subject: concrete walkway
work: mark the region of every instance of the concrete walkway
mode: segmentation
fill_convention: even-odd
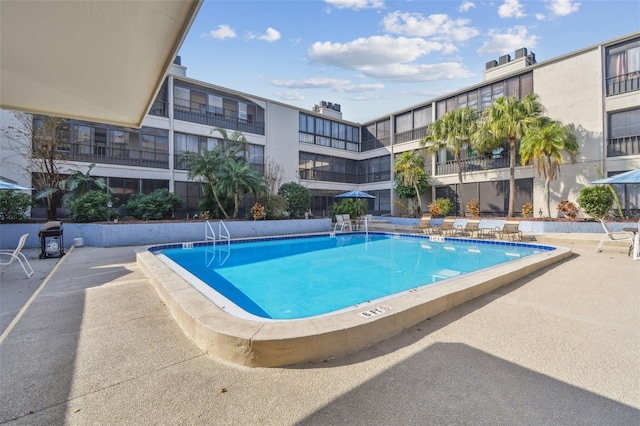
[[[0,298],[2,337],[0,344],[0,423],[33,425],[70,424],[117,424],[340,425],[482,424],[491,425],[632,425],[640,420],[640,262],[630,260],[625,246],[607,245],[602,253],[593,252],[600,236],[565,235],[559,238],[576,253],[571,259],[432,318],[376,346],[345,357],[288,368],[253,369],[221,363],[202,352],[186,338],[135,263],[135,248],[74,248],[61,259],[37,259],[37,251],[27,251],[36,274],[29,280],[17,264],[1,270]]]

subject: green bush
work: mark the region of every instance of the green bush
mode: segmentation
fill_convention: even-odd
[[[430,213],[432,217],[444,217],[448,215],[452,208],[452,202],[447,198],[438,198],[428,206]]]
[[[582,209],[589,215],[598,220],[608,216],[609,212],[613,205],[614,197],[610,190],[605,186],[599,185],[592,187],[583,187],[580,191],[577,202]]]
[[[288,218],[289,205],[288,201],[283,197],[279,195],[273,194],[275,195],[269,195],[258,198],[256,202],[264,207],[264,211],[266,215],[265,219],[274,220],[279,220]]]
[[[131,196],[129,200],[122,208],[128,215],[144,220],[158,220],[170,218],[183,206],[183,202],[179,197],[172,193],[167,189],[163,188],[148,194],[135,194]]]
[[[333,220],[335,221],[335,215],[340,214],[349,214],[351,218],[359,217],[365,215],[367,210],[368,205],[366,200],[362,199],[344,199],[339,202],[331,205],[329,209]]]
[[[296,218],[304,216],[304,214],[311,206],[311,194],[309,189],[297,183],[291,182],[282,185],[278,190],[278,194],[286,199],[289,205],[289,213],[291,218]]]
[[[111,195],[103,191],[87,191],[84,195],[80,195],[68,200],[66,204],[67,211],[69,215],[75,222],[84,223],[109,221],[118,217],[117,213],[111,210],[107,205],[111,199]]]
[[[0,190],[0,222],[5,223],[16,223],[28,221],[28,218],[25,214],[26,210],[32,205],[32,199],[31,195],[26,193],[12,190]]]

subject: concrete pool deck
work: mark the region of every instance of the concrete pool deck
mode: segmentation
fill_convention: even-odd
[[[602,253],[593,253],[601,235],[556,235],[574,254],[568,259],[446,311],[372,347],[342,357],[285,368],[248,368],[218,361],[201,350],[184,334],[136,263],[136,247],[72,249],[58,264],[56,259],[37,259],[38,251],[27,251],[36,274],[29,280],[18,264],[2,269],[0,295],[2,338],[0,345],[0,423],[23,424],[319,424],[609,424],[634,424],[640,415],[640,263],[627,256],[626,245],[607,244]],[[20,311],[41,285],[45,284],[25,309]]]

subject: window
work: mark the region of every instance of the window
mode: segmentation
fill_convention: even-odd
[[[631,136],[640,136],[640,109],[634,109],[610,114],[609,119],[609,138],[621,138]]]
[[[395,134],[400,133],[412,130],[413,128],[412,112],[411,111],[395,116]]]
[[[640,89],[640,38],[620,45],[614,46],[607,49],[606,66],[607,90],[607,95],[614,95],[619,93],[623,93]]]
[[[179,108],[188,110],[190,107],[190,90],[186,88],[178,86],[174,86],[174,103],[175,107],[179,107]]]

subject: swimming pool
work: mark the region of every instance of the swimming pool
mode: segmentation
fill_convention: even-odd
[[[335,357],[360,350],[373,345],[440,313],[499,288],[571,256],[571,249],[560,247],[533,246],[539,252],[518,258],[512,249],[527,244],[495,242],[488,244],[475,240],[468,240],[467,253],[480,254],[492,245],[504,246],[515,260],[476,271],[457,275],[450,271],[440,271],[444,279],[435,283],[415,287],[332,312],[299,319],[270,319],[251,315],[244,317],[228,312],[228,306],[234,305],[224,297],[215,303],[198,289],[198,280],[193,274],[176,272],[169,266],[172,261],[163,254],[155,255],[161,251],[185,247],[189,250],[209,245],[205,242],[159,245],[136,251],[137,263],[185,334],[204,351],[220,360],[250,367],[276,367]],[[259,242],[251,239],[227,246],[218,244],[215,258],[200,257],[201,263],[215,261],[223,265],[232,261],[241,244]],[[412,236],[419,244],[423,263],[427,252],[437,246],[448,252],[462,253],[449,237],[439,242]],[[370,237],[380,234],[400,243],[399,235],[394,233],[370,233]],[[329,257],[339,261],[352,262],[353,255]],[[372,248],[371,240],[355,245],[366,251]],[[344,243],[360,233],[339,234]],[[319,272],[332,269],[325,264],[315,264]],[[289,243],[305,236],[286,236]],[[270,249],[270,256],[274,256],[275,249]],[[267,238],[272,241],[283,238]],[[275,296],[274,292],[264,292]]]
[[[163,249],[159,254],[169,266],[192,282],[198,290],[227,312],[242,318],[284,320],[307,318],[330,313],[367,303],[377,303],[400,293],[538,253],[551,247],[476,241],[421,237],[378,234],[337,234],[293,239],[289,238],[271,239],[226,245]]]

